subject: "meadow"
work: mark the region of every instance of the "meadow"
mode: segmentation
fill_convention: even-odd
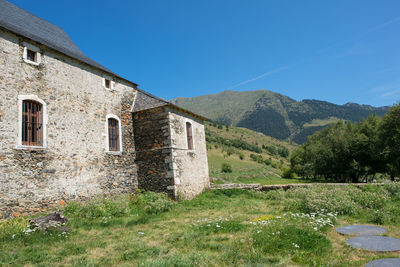
[[[394,183],[384,185],[369,185],[358,188],[351,185],[345,186],[315,185],[305,188],[293,188],[287,191],[279,190],[264,192],[259,192],[240,190],[220,190],[206,191],[192,200],[173,202],[163,194],[148,192],[139,192],[133,196],[121,196],[115,199],[96,199],[86,203],[70,202],[57,208],[69,219],[66,226],[70,228],[70,232],[59,232],[55,230],[50,232],[28,231],[28,217],[0,220],[0,266],[188,266],[363,266],[366,262],[383,257],[398,257],[400,253],[379,253],[350,248],[345,242],[346,237],[335,233],[335,227],[344,225],[365,223],[382,225],[388,229],[388,235],[400,238],[400,184]]]
[[[290,168],[289,156],[296,147],[296,145],[288,142],[279,140],[265,135],[261,133],[244,128],[228,126],[214,123],[206,123],[207,155],[208,155],[209,173],[211,179],[211,183],[217,184],[230,183],[237,183],[282,184],[303,183],[307,180],[297,179],[288,179],[282,178],[284,171]],[[231,167],[231,171],[226,171],[222,170],[222,164],[227,164]]]

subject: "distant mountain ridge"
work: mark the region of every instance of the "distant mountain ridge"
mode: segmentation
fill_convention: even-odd
[[[292,140],[297,143],[301,143],[305,142],[308,136],[330,124],[340,119],[348,121],[358,121],[374,113],[380,116],[384,115],[390,107],[375,107],[367,105],[362,105],[350,102],[343,105],[339,105],[324,101],[316,100],[307,100],[297,101],[284,95],[267,90],[258,90],[241,92],[235,91],[225,91],[220,93],[189,98],[179,98],[172,100],[174,104],[203,115],[211,120],[230,125],[248,128],[282,140]]]

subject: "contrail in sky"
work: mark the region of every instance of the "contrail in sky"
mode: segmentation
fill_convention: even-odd
[[[332,48],[343,44],[349,42],[356,40],[370,33],[381,29],[394,23],[399,22],[400,22],[400,17],[397,17],[376,26],[370,28],[366,31],[362,33],[358,34],[357,34],[352,38],[347,39],[334,43],[331,45],[321,49],[315,52],[314,55],[322,53]],[[288,69],[295,64],[291,64],[293,65],[288,65],[282,66],[262,74],[258,76],[248,80],[243,81],[235,85],[228,88],[228,90],[244,85],[257,80]],[[309,60],[312,56],[311,56],[307,58],[296,63],[298,64],[305,61]]]
[[[289,66],[283,66],[275,69],[262,74],[258,76],[248,80],[244,81],[241,82],[227,89],[232,89],[245,84],[255,81],[264,77],[269,76],[276,73],[280,72],[289,68]]]
[[[343,44],[354,41],[372,32],[374,32],[392,24],[398,22],[400,22],[400,17],[397,17],[383,23],[370,28],[366,31],[358,34],[355,34],[354,37],[347,39],[339,41],[328,46],[319,50],[316,52],[317,54],[322,53],[330,49]]]

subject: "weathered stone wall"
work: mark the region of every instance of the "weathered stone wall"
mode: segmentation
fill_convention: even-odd
[[[172,162],[170,144],[170,131],[168,115],[168,111],[166,107],[159,107],[134,113],[134,125],[136,153],[136,159],[138,178],[138,189],[149,190],[159,192],[167,192],[171,197],[175,197],[174,184],[174,179],[172,169]]]
[[[132,118],[130,110],[136,91],[133,84],[120,80],[116,80],[114,91],[106,90],[102,85],[102,77],[104,73],[61,54],[0,29],[0,214],[6,215],[12,212],[29,210],[45,206],[57,201],[91,197],[95,195],[117,194],[134,191],[137,187],[137,177],[134,152]],[[35,95],[46,102],[48,119],[47,130],[47,148],[43,150],[25,150],[17,149],[18,121],[18,95]],[[123,138],[123,151],[121,155],[113,155],[105,153],[106,131],[106,114],[115,114],[121,119]],[[24,40],[42,49],[42,63],[38,66],[25,63],[22,58],[23,48],[21,44]]]
[[[174,174],[174,181],[176,193],[178,197],[182,197],[188,199],[192,198],[210,186],[209,179],[206,145],[204,123],[203,121],[188,114],[178,111],[173,108],[169,108],[169,117],[171,130],[172,162]],[[188,150],[186,130],[186,122],[190,122],[192,126],[192,133],[194,146],[193,150]]]

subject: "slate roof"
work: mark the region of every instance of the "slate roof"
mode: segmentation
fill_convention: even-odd
[[[23,9],[5,0],[0,0],[0,27],[37,42],[68,56],[124,80],[137,86],[138,85],[114,73],[105,67],[86,56],[69,37],[62,28],[42,19]],[[205,118],[189,111],[176,106],[169,102],[153,95],[140,89],[136,88],[138,90],[132,112],[135,112],[167,105],[174,107],[199,118],[204,119]]]
[[[36,16],[29,12],[5,0],[0,0],[0,27],[32,40],[55,50],[80,61],[120,78],[125,79],[119,76],[100,64],[91,59],[84,54],[61,28]],[[131,83],[136,84],[129,81]]]
[[[202,120],[208,120],[208,119],[202,116],[192,112],[186,109],[184,109],[168,101],[154,96],[146,92],[140,91],[138,91],[135,98],[135,101],[133,105],[132,112],[137,112],[151,109],[163,106],[168,106],[173,108],[179,111],[189,114]]]

